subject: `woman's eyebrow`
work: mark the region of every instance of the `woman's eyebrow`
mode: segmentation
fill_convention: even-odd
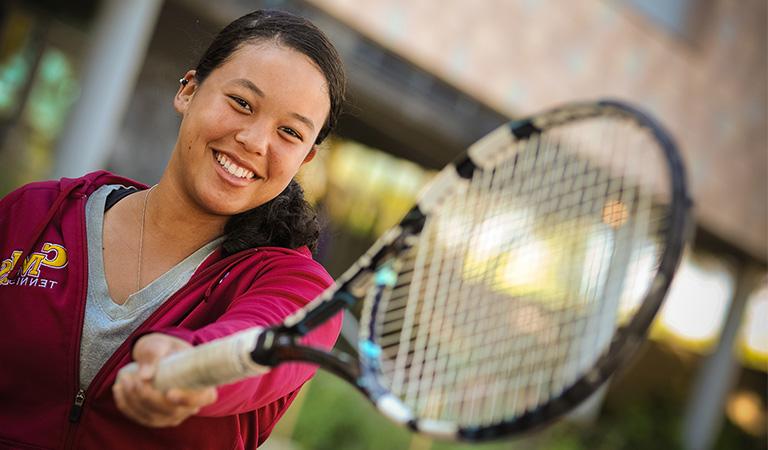
[[[291,113],[292,116],[306,125],[310,128],[310,130],[314,131],[315,129],[313,122],[308,118],[300,114],[296,113]]]
[[[260,97],[264,98],[265,96],[264,92],[252,82],[250,80],[241,78],[239,79],[235,79],[233,82],[251,91]]]

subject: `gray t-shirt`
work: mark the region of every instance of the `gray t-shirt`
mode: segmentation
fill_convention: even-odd
[[[188,281],[199,266],[222,242],[224,238],[218,238],[203,246],[164,274],[139,291],[129,296],[123,305],[116,304],[110,296],[104,272],[103,251],[103,223],[106,198],[111,191],[123,187],[119,185],[104,185],[89,197],[86,207],[86,227],[88,251],[88,280],[85,316],[81,340],[80,359],[80,387],[85,390],[103,365],[113,353],[159,306]]]

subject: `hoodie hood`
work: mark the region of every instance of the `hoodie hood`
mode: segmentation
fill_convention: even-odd
[[[28,257],[46,229],[59,211],[62,205],[68,198],[89,195],[103,185],[112,184],[120,184],[146,190],[147,186],[130,179],[118,176],[106,171],[96,171],[79,178],[63,178],[57,181],[34,183],[11,194],[7,197],[12,199],[18,192],[26,188],[32,189],[39,188],[58,189],[58,193],[49,208],[31,228],[29,238],[22,247],[22,252],[16,265],[10,273],[8,279],[12,280],[20,274],[25,261]]]

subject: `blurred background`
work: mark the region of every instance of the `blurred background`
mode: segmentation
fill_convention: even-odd
[[[171,102],[181,75],[193,65],[217,30],[238,16],[257,8],[289,9],[311,19],[332,38],[344,58],[350,80],[350,103],[337,133],[299,176],[327,225],[317,257],[336,277],[408,209],[421,185],[468,144],[506,120],[567,101],[611,97],[630,100],[658,117],[675,134],[687,165],[696,208],[696,238],[685,257],[666,304],[651,330],[652,338],[632,365],[613,378],[606,391],[556,426],[510,440],[473,447],[485,449],[765,449],[768,357],[768,284],[766,280],[768,180],[767,2],[763,0],[261,0],[69,0],[2,0],[0,12],[0,196],[28,181],[81,174],[103,168],[152,184],[159,179],[173,145],[178,124]],[[264,448],[273,449],[459,449],[467,446],[433,442],[387,423],[352,389],[322,372],[306,387]]]

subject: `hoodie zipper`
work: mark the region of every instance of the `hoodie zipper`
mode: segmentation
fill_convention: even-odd
[[[82,406],[85,400],[85,390],[79,389],[75,397],[73,406],[70,411],[69,418],[70,423],[76,423],[78,422],[82,412]]]
[[[87,240],[85,220],[85,208],[87,197],[84,193],[79,195],[80,209],[80,238],[83,243],[82,248],[80,266],[81,282],[80,291],[82,294],[76,327],[78,337],[75,342],[74,361],[73,365],[74,369],[73,380],[78,387],[70,412],[68,419],[70,423],[70,427],[67,431],[65,441],[65,448],[72,448],[77,429],[77,424],[80,419],[86,397],[86,391],[79,387],[80,349],[85,312],[85,307],[87,292]]]
[[[77,425],[84,411],[84,404],[86,400],[86,395],[89,391],[97,392],[104,378],[114,371],[114,367],[125,357],[137,335],[154,325],[158,317],[162,316],[166,310],[174,305],[174,298],[185,294],[187,290],[191,288],[189,282],[185,287],[176,292],[163,303],[135,330],[125,340],[115,351],[105,363],[85,390],[81,388],[76,393],[73,404],[70,410],[69,420],[72,424],[68,433],[65,449],[73,448],[76,441]],[[205,301],[212,290],[228,275],[232,266],[249,257],[258,250],[252,249],[247,253],[243,252],[218,261],[194,276],[201,277],[210,272],[221,271],[223,275],[207,289],[204,295]],[[79,368],[79,339],[76,366]],[[83,323],[79,323],[82,330]],[[76,377],[79,381],[79,372]]]

